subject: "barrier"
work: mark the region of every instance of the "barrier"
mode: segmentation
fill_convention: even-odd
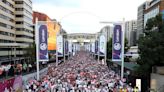
[[[12,90],[15,90],[15,92],[22,92],[22,76],[17,76],[10,79],[6,80],[5,80],[1,82],[0,83],[0,92],[6,92],[8,90],[10,92],[12,92]]]

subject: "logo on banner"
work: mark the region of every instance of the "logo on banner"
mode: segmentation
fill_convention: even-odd
[[[47,26],[45,25],[39,25],[39,53],[38,51],[39,55],[39,61],[48,61],[48,44],[47,46],[48,42],[48,33]]]
[[[114,29],[113,40],[113,46],[112,57],[112,61],[121,61],[122,55],[121,57],[122,50],[121,52],[122,45],[121,47],[122,41],[122,30],[121,25],[115,25]]]

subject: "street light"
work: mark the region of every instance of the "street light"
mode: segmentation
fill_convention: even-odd
[[[122,23],[121,21],[115,22],[109,22],[111,21],[107,22],[109,21],[103,21],[99,23],[106,24],[114,24],[112,25],[121,24],[122,26],[122,47],[121,51],[122,51],[121,55],[121,59],[122,63],[121,64],[121,79],[123,79],[124,75],[124,48],[125,38],[124,40],[125,36],[124,33],[125,35],[125,19],[123,19]]]

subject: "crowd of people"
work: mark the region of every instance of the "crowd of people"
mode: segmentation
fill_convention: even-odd
[[[96,60],[87,53],[85,51],[81,51],[75,54],[75,55],[64,62],[57,66],[54,64],[49,65],[47,75],[42,76],[42,78],[38,81],[34,79],[31,79],[27,81],[24,85],[24,92],[133,92],[134,90],[122,80],[121,80],[119,75],[115,73],[115,72],[105,65],[97,62]]]

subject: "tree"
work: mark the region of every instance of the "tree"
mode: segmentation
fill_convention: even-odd
[[[137,62],[139,65],[136,69],[135,71],[136,75],[140,76],[143,81],[144,85],[150,86],[150,75],[152,71],[152,67],[155,66],[164,65],[164,56],[163,58],[164,52],[164,29],[164,23],[161,15],[157,15],[157,16],[148,20],[145,28],[144,33],[145,35],[140,37],[138,43],[139,54],[140,56],[137,61]],[[145,88],[147,87],[143,87],[141,88]]]
[[[145,32],[145,36],[140,37],[138,42],[138,46],[140,57],[137,62],[140,66],[136,68],[136,70],[137,74],[143,76],[147,77],[152,71],[152,67],[158,65],[156,66],[160,65],[164,65],[164,56],[163,58],[164,52],[164,29],[163,31],[164,27],[164,24],[162,18],[162,16],[161,15],[157,15],[157,16],[148,20],[146,25]]]
[[[30,57],[30,59],[31,59],[29,63],[33,63],[36,62],[36,47],[35,43],[32,44],[28,46],[30,47],[25,48],[24,51],[25,54],[23,55],[26,57]]]

